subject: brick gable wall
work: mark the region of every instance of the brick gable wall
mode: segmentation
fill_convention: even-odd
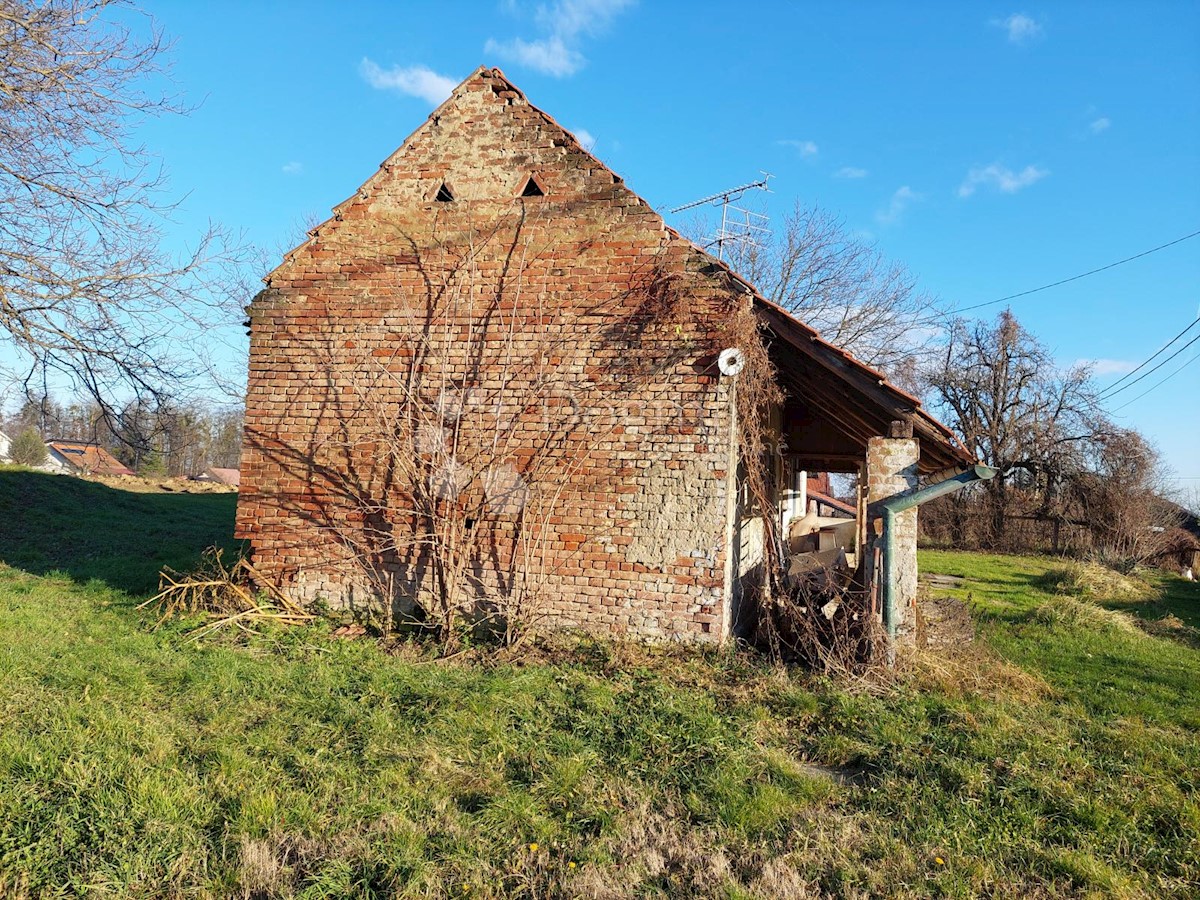
[[[670,231],[647,205],[497,73],[484,69],[463,84],[376,174],[276,271],[251,308],[251,357],[237,534],[250,541],[258,565],[303,595],[353,607],[376,605],[386,595],[402,613],[445,588],[430,558],[429,536],[455,515],[469,519],[461,589],[483,608],[526,586],[522,615],[556,624],[658,637],[713,640],[722,638],[729,398],[715,363],[740,302],[699,271],[706,258]],[[519,197],[531,175],[546,196]],[[435,200],[444,183],[455,199]]]

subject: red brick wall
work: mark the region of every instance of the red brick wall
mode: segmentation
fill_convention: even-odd
[[[415,512],[426,471],[436,471],[447,517],[473,510],[472,555],[466,590],[483,604],[512,590],[514,568],[537,574],[536,614],[551,623],[652,636],[709,640],[721,638],[729,397],[715,366],[724,328],[737,301],[702,271],[706,258],[668,229],[650,208],[499,75],[484,69],[467,81],[335,215],[276,271],[251,308],[251,357],[237,534],[250,541],[257,564],[304,596],[352,606],[377,604],[381,585],[400,609],[438,590],[421,537],[430,524]],[[547,196],[521,199],[519,193],[532,173]],[[456,198],[447,204],[433,199],[444,180]]]

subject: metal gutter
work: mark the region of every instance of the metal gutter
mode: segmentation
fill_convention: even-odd
[[[881,575],[883,591],[883,617],[888,639],[888,664],[893,666],[895,659],[895,644],[897,632],[896,586],[895,581],[895,516],[899,513],[920,505],[930,500],[957,491],[970,484],[994,478],[999,469],[978,464],[964,469],[945,470],[932,476],[932,483],[925,487],[902,493],[877,503],[882,512],[884,545],[882,554]]]

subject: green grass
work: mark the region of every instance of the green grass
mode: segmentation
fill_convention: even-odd
[[[1183,643],[1152,635],[1119,616],[1104,616],[1101,610],[1120,610],[1152,624],[1171,611],[1195,621],[1200,605],[1200,585],[1165,575],[1153,576],[1145,599],[1093,598],[1095,603],[1060,597],[1055,590],[1055,575],[1064,565],[1054,559],[926,551],[919,556],[923,569],[967,577],[962,588],[944,592],[970,601],[986,640],[1007,658],[1043,677],[1066,698],[1095,717],[1130,716],[1149,724],[1182,727],[1192,738],[1200,726],[1200,654]]]
[[[0,897],[748,897],[1194,896],[1200,884],[1199,742],[1200,652],[1185,643],[1145,632],[1090,604],[1082,615],[1054,592],[1051,561],[947,553],[923,554],[924,568],[964,576],[986,645],[955,659],[918,661],[897,681],[855,687],[776,668],[749,655],[565,638],[516,660],[482,656],[437,662],[418,644],[387,653],[373,642],[333,640],[323,626],[196,642],[182,622],[157,630],[132,605],[151,589],[157,565],[185,566],[208,544],[228,544],[233,507],[229,496],[130,494],[64,478],[0,471],[0,735]],[[1163,581],[1172,605],[1200,604],[1194,585]],[[821,777],[810,762],[850,774],[843,784]]]
[[[0,558],[10,566],[34,574],[62,573],[79,583],[98,581],[136,596],[154,591],[162,566],[184,569],[194,564],[199,553],[208,545],[235,547],[232,534],[237,495],[230,493],[184,494],[122,490],[94,482],[0,465]]]

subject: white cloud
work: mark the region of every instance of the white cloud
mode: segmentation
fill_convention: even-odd
[[[1009,41],[1016,44],[1024,44],[1042,36],[1044,32],[1042,25],[1031,17],[1023,13],[1015,13],[1004,19],[993,19],[988,23],[993,26],[1003,28],[1007,33]]]
[[[580,70],[587,60],[577,47],[583,37],[600,33],[607,28],[615,16],[632,4],[633,0],[557,0],[538,8],[535,20],[546,36],[535,40],[513,39],[502,42],[489,37],[484,46],[485,53],[494,54],[517,64],[554,77],[566,77]]]
[[[505,59],[542,73],[557,77],[565,77],[573,74],[583,66],[585,59],[580,53],[567,47],[560,37],[554,36],[547,39],[528,42],[518,38],[503,43],[490,39],[485,43],[484,52],[497,55]]]
[[[374,88],[382,90],[389,90],[422,99],[435,106],[447,99],[457,84],[457,80],[435,72],[423,65],[415,65],[407,67],[395,66],[390,69],[384,69],[367,57],[361,61],[359,68],[360,75]]]
[[[613,18],[626,8],[632,5],[633,0],[558,0],[546,6],[539,7],[537,17],[539,23],[551,33],[570,40],[582,34],[597,34],[608,26]]]
[[[834,178],[849,179],[859,179],[867,177],[869,173],[866,169],[848,166],[841,168],[834,173]]]
[[[1126,374],[1136,369],[1138,363],[1131,361],[1102,358],[1094,359],[1083,358],[1076,361],[1075,366],[1086,366],[1090,368],[1093,374],[1100,376],[1122,374]]]
[[[913,203],[923,199],[922,195],[912,190],[909,186],[905,185],[897,189],[893,194],[887,206],[876,213],[876,221],[882,225],[889,225],[897,223],[902,217],[907,208]]]
[[[1012,194],[1035,183],[1049,175],[1049,170],[1030,164],[1018,173],[998,164],[994,163],[988,166],[971,168],[957,192],[959,198],[967,198],[974,194],[980,185],[990,185],[1004,193]]]
[[[573,133],[583,148],[591,153],[596,144],[596,139],[587,129],[578,128],[573,130]]]
[[[289,175],[297,175],[302,174],[304,168],[302,163],[298,161],[290,161],[282,166],[281,169],[282,173]]]
[[[1100,117],[1091,122],[1089,126],[1090,129],[1093,134],[1099,134],[1111,127],[1111,120],[1106,117]]]
[[[783,139],[776,141],[777,144],[794,148],[802,158],[810,159],[815,157],[818,153],[819,149],[816,143],[810,140]]]

